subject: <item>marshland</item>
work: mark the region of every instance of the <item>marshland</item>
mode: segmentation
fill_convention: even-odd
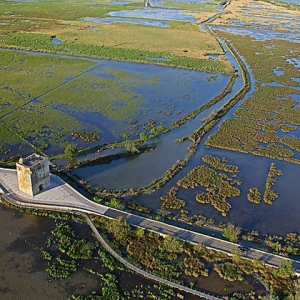
[[[0,2],[0,54],[1,60],[0,93],[0,157],[2,166],[13,167],[18,158],[36,152],[47,155],[55,167],[52,171],[62,176],[93,200],[183,226],[217,235],[230,223],[242,229],[238,240],[247,242],[260,241],[256,245],[284,255],[299,255],[297,238],[300,234],[298,190],[300,138],[299,134],[300,66],[299,5],[294,1],[205,1],[185,2],[139,1],[109,2],[95,1],[49,2],[5,1]],[[235,293],[249,293],[254,288],[259,296],[265,293],[264,287],[254,286],[254,277],[249,279],[251,289],[241,286],[240,279],[248,272],[247,268],[237,271],[236,261],[225,258],[222,264],[212,265],[205,256],[196,262],[190,254],[201,250],[184,247],[177,254],[171,253],[166,257],[149,258],[145,265],[160,272],[166,262],[176,261],[173,280],[179,278],[213,293],[230,296]],[[54,262],[44,269],[50,277],[69,277],[84,257],[70,257],[70,263],[61,254],[57,240],[52,246],[41,246],[43,259]],[[163,239],[146,234],[137,240],[163,250]],[[134,244],[131,232],[126,243],[118,246],[129,255],[137,254],[140,246]],[[213,289],[205,280],[206,275],[224,280],[223,291]],[[84,243],[78,238],[79,245],[86,244],[94,260],[99,250],[92,240]],[[72,229],[78,227],[74,221],[68,223],[70,236],[75,239]],[[46,229],[53,243],[57,231]],[[123,272],[111,275],[125,283]],[[13,211],[3,209],[3,213],[8,219]],[[84,287],[81,294],[87,295],[92,289]],[[108,278],[99,275],[104,288]],[[190,279],[196,274],[202,278],[196,282]],[[81,293],[74,290],[67,296],[76,295]],[[89,276],[96,274],[100,270],[91,270]],[[39,225],[30,229],[37,234]],[[283,286],[276,283],[273,287],[278,290]],[[27,220],[26,215],[20,214],[20,220]],[[293,289],[290,282],[285,283],[289,290]],[[151,293],[158,293],[153,286]]]

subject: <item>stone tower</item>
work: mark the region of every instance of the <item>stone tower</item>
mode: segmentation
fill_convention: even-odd
[[[25,158],[20,158],[16,164],[17,172],[18,183],[19,189],[29,195],[33,196],[35,195],[49,186],[50,186],[50,179],[49,162],[47,158],[40,155],[34,153],[29,156]]]

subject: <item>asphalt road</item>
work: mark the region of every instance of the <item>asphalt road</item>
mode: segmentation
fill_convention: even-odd
[[[16,170],[0,168],[0,186],[5,194],[11,198],[24,204],[43,206],[46,208],[59,208],[71,210],[76,210],[81,212],[98,214],[110,218],[115,218],[121,216],[125,217],[131,225],[139,226],[146,229],[155,231],[161,234],[167,234],[172,235],[186,241],[204,245],[210,248],[231,254],[233,249],[238,249],[238,245],[221,239],[178,227],[118,210],[96,203],[86,198],[56,175],[51,174],[51,186],[35,196],[29,196],[18,189]],[[285,258],[277,255],[251,248],[243,253],[243,257],[251,259],[259,259],[264,261],[269,265],[278,267]],[[293,261],[293,266],[296,272],[300,274],[300,261]]]

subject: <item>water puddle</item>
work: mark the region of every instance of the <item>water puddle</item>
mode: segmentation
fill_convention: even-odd
[[[273,69],[274,74],[278,76],[283,76],[284,74],[284,70],[281,69],[277,67]]]
[[[61,40],[60,40],[54,36],[50,38],[52,39],[51,40],[53,44],[65,44],[65,42],[64,42]]]

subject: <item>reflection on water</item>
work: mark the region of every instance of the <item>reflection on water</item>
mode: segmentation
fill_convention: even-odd
[[[109,15],[113,17],[134,18],[148,19],[169,20],[184,21],[191,22],[195,23],[197,21],[196,14],[188,12],[188,13],[175,9],[170,9],[166,8],[162,9],[158,8],[152,8],[144,7],[144,8],[133,10],[129,10],[110,12]]]
[[[239,171],[237,177],[238,180],[242,181],[242,186],[238,187],[241,191],[241,196],[228,200],[232,208],[225,218],[209,204],[205,205],[197,203],[195,199],[196,195],[202,191],[202,187],[186,190],[182,189],[178,192],[177,197],[186,201],[185,209],[189,212],[190,216],[200,214],[216,220],[216,222],[230,222],[251,230],[257,230],[262,233],[284,235],[289,232],[293,232],[300,233],[299,215],[300,211],[300,202],[296,196],[298,193],[298,185],[297,181],[300,175],[300,170],[299,166],[289,163],[237,152],[211,148],[207,151],[204,147],[199,147],[198,151],[191,160],[186,168],[166,185],[164,188],[150,195],[144,194],[135,199],[143,205],[156,209],[161,206],[161,202],[160,197],[165,195],[175,183],[193,168],[203,163],[201,158],[208,153],[221,158],[226,157],[230,163],[239,166]],[[275,161],[278,169],[283,171],[283,176],[277,177],[275,185],[273,187],[274,191],[279,193],[279,198],[271,205],[267,205],[263,201],[258,205],[251,203],[247,200],[248,188],[258,187],[263,194],[265,190],[265,184],[271,162]]]
[[[240,196],[229,200],[232,208],[225,219],[211,205],[201,205],[195,201],[195,195],[199,193],[199,189],[179,190],[178,197],[186,201],[185,209],[189,211],[190,215],[199,214],[214,218],[218,221],[231,222],[249,229],[254,229],[264,233],[284,235],[289,232],[295,232],[300,233],[300,225],[298,221],[298,216],[300,212],[300,202],[295,199],[297,192],[297,179],[300,174],[299,166],[276,160],[277,168],[283,171],[283,176],[277,178],[274,187],[274,191],[279,193],[279,197],[271,206],[262,202],[259,206],[247,201],[247,195],[249,188],[257,187],[264,194],[266,180],[269,170],[270,164],[273,160],[257,156],[216,149],[206,149],[204,145],[204,138],[195,155],[184,169],[162,189],[150,195],[145,194],[137,197],[136,200],[145,206],[157,209],[161,206],[160,197],[166,194],[176,184],[177,180],[183,177],[193,168],[201,163],[201,157],[208,154],[229,158],[229,163],[238,165],[240,170],[237,179],[242,181],[241,192]],[[182,147],[173,142],[177,138],[182,137],[184,128],[190,132],[196,122],[200,123],[198,116],[195,121],[159,139],[159,147],[149,154],[143,154],[131,159],[116,161],[104,166],[94,166],[74,171],[97,187],[117,189],[144,186],[154,179],[163,176],[163,169],[170,165],[178,159],[182,159],[185,154],[183,149],[189,147],[188,143]],[[248,35],[264,40],[279,39],[292,40],[296,42],[300,41],[298,32],[289,34],[264,30],[237,28],[224,28],[221,30],[227,30],[235,34]],[[274,73],[278,76],[284,75],[284,69],[274,68]],[[222,119],[231,117],[239,104],[236,104],[234,108]],[[298,58],[289,60],[295,67],[298,63]],[[272,82],[262,84],[277,85],[279,83]],[[245,98],[250,97],[252,90],[247,93]],[[298,131],[289,134],[299,136]],[[252,83],[255,81],[250,74]]]
[[[186,136],[195,130],[200,127],[203,119],[212,112],[213,109],[219,109],[228,99],[229,95],[215,105],[199,114],[196,118],[177,129],[160,137],[155,147],[154,151],[138,155],[133,158],[114,161],[109,164],[81,168],[74,171],[77,175],[91,183],[94,187],[114,189],[125,189],[134,188],[147,185],[156,178],[162,177],[168,168],[172,167],[177,161],[185,158],[190,142],[182,143],[176,142],[176,139]],[[163,103],[174,104],[175,111],[184,106],[184,115],[206,103],[221,92],[228,82],[229,76],[208,74],[193,71],[169,68],[160,68],[148,66],[147,73],[154,74],[159,70],[163,72],[158,85],[154,86],[144,86],[139,90],[147,100],[149,96],[149,110],[146,114],[154,119],[160,116],[165,120],[165,126],[171,125],[170,121],[176,116],[174,114],[170,120],[164,114],[160,115],[158,110],[160,106],[156,106],[152,99],[159,99],[163,97]],[[237,87],[233,87],[233,94],[241,83],[237,79]],[[187,94],[181,96],[183,90],[188,90]]]
[[[145,58],[156,61],[169,61],[169,59],[168,58],[160,57],[152,57],[144,56]]]
[[[283,76],[284,74],[284,70],[281,69],[277,67],[273,69],[274,74],[278,76]]]
[[[295,67],[298,68],[300,68],[300,58],[291,58],[293,59],[287,58],[287,61]]]
[[[100,165],[90,166],[75,170],[74,173],[85,179],[94,186],[101,188],[116,189],[124,189],[135,188],[148,185],[153,179],[162,177],[167,169],[171,167],[175,163],[177,159],[183,159],[186,154],[186,150],[190,143],[191,142],[179,143],[175,142],[173,133],[157,141],[154,151],[145,153],[141,155],[137,155],[129,158],[119,159],[108,164]]]

